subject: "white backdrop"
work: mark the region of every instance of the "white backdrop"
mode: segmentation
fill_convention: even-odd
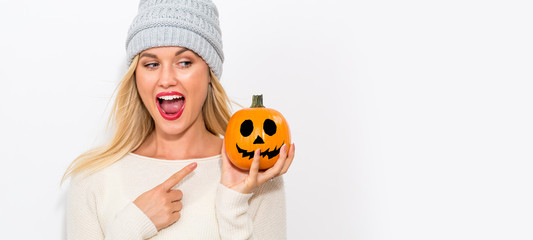
[[[485,1],[477,0],[426,1],[406,0],[350,1],[218,0],[226,60],[221,81],[232,99],[245,106],[250,104],[252,94],[264,93],[265,105],[281,111],[289,121],[297,151],[295,162],[286,176],[289,239],[533,239],[533,150],[533,70],[533,7],[530,1]],[[62,239],[64,235],[64,198],[68,183],[60,189],[59,181],[68,164],[79,154],[105,140],[105,124],[114,87],[125,71],[125,37],[130,23],[136,13],[137,1],[2,0],[0,4],[0,128],[1,132],[0,157],[0,220],[3,239]]]

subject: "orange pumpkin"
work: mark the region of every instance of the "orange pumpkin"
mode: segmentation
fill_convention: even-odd
[[[244,170],[250,169],[255,150],[260,148],[261,154],[259,169],[264,170],[273,166],[279,158],[281,146],[286,143],[288,153],[290,142],[290,131],[286,120],[277,110],[263,107],[263,100],[262,95],[254,95],[251,107],[240,110],[233,114],[228,123],[224,139],[226,151],[231,162],[237,167]]]

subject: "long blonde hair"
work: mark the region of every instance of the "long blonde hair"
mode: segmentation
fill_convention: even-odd
[[[154,122],[148,111],[145,107],[138,93],[135,78],[135,71],[138,61],[138,54],[134,58],[128,70],[117,87],[116,92],[116,96],[108,123],[108,125],[114,125],[115,131],[111,141],[107,144],[90,150],[77,157],[68,167],[62,178],[61,184],[68,178],[79,173],[92,174],[116,162],[130,152],[138,148],[151,133],[155,128]],[[202,113],[206,128],[210,132],[215,135],[224,135],[228,121],[231,116],[230,109],[230,102],[222,86],[216,76],[210,71],[211,78],[209,83],[207,97],[202,109]]]

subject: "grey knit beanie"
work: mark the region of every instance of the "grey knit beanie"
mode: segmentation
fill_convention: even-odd
[[[128,34],[126,42],[126,47],[128,63],[131,63],[133,57],[142,51],[153,47],[170,46],[178,46],[187,48],[198,54],[208,65],[215,75],[219,80],[222,73],[222,65],[224,58],[222,47],[221,31],[219,25],[217,7],[209,0],[141,0],[139,6],[138,14],[131,25]]]

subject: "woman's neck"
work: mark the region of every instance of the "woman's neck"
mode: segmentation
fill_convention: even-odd
[[[219,137],[214,135],[207,130],[203,121],[197,121],[183,132],[179,134],[167,134],[156,127],[152,133],[148,137],[141,145],[138,149],[134,150],[133,153],[140,155],[154,158],[171,160],[200,158],[212,156],[219,154],[222,144],[222,139]]]

